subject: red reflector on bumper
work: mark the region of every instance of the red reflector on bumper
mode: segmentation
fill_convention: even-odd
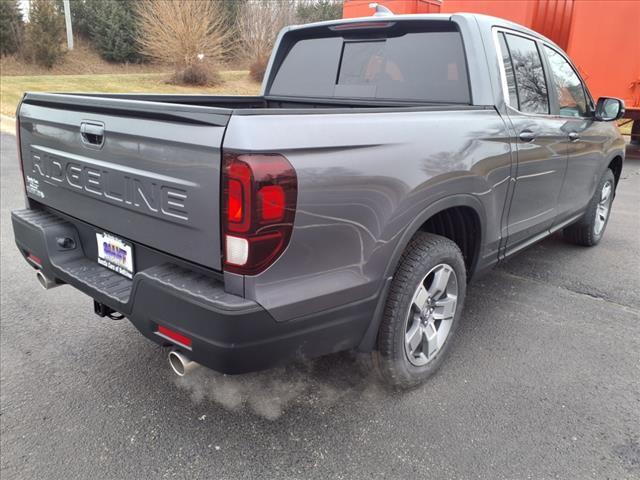
[[[191,347],[192,341],[187,337],[175,331],[165,327],[159,325],[157,332],[167,338],[187,347]]]
[[[36,256],[31,253],[30,252],[27,256],[27,259],[34,264],[40,267],[42,266],[42,262],[40,258]]]

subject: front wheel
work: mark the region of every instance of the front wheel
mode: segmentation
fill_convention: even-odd
[[[374,361],[384,381],[395,387],[410,388],[423,382],[436,371],[448,353],[463,305],[466,291],[466,270],[462,255],[456,244],[448,239],[434,234],[418,233],[405,251],[392,281],[378,335],[378,348],[374,353]]]
[[[608,168],[603,175],[583,217],[576,223],[567,227],[563,231],[563,236],[568,242],[585,246],[594,246],[598,244],[602,238],[609,219],[613,199],[615,191],[615,179],[612,171]]]

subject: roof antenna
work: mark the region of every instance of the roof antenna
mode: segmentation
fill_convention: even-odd
[[[393,15],[393,12],[388,8],[378,3],[373,2],[368,5],[370,9],[375,9],[375,12],[373,16],[388,16]]]

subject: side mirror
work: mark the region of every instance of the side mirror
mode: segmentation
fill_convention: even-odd
[[[625,112],[624,102],[619,99],[611,97],[600,97],[597,102],[594,116],[597,121],[613,121],[622,117]]]

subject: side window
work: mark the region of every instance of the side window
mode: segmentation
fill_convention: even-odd
[[[519,110],[519,105],[516,88],[516,84],[513,66],[508,48],[503,33],[499,33],[498,36],[502,58],[503,65],[505,73],[508,93],[509,97],[509,105]]]
[[[579,117],[588,115],[587,100],[583,86],[579,78],[570,64],[557,52],[545,45],[544,49],[548,59],[554,83],[559,106],[559,114],[563,116],[572,116]]]
[[[541,58],[535,42],[529,39],[515,35],[505,34],[510,53],[516,80],[517,92],[519,100],[519,110],[526,113],[543,114],[549,113],[549,106],[547,88]]]

